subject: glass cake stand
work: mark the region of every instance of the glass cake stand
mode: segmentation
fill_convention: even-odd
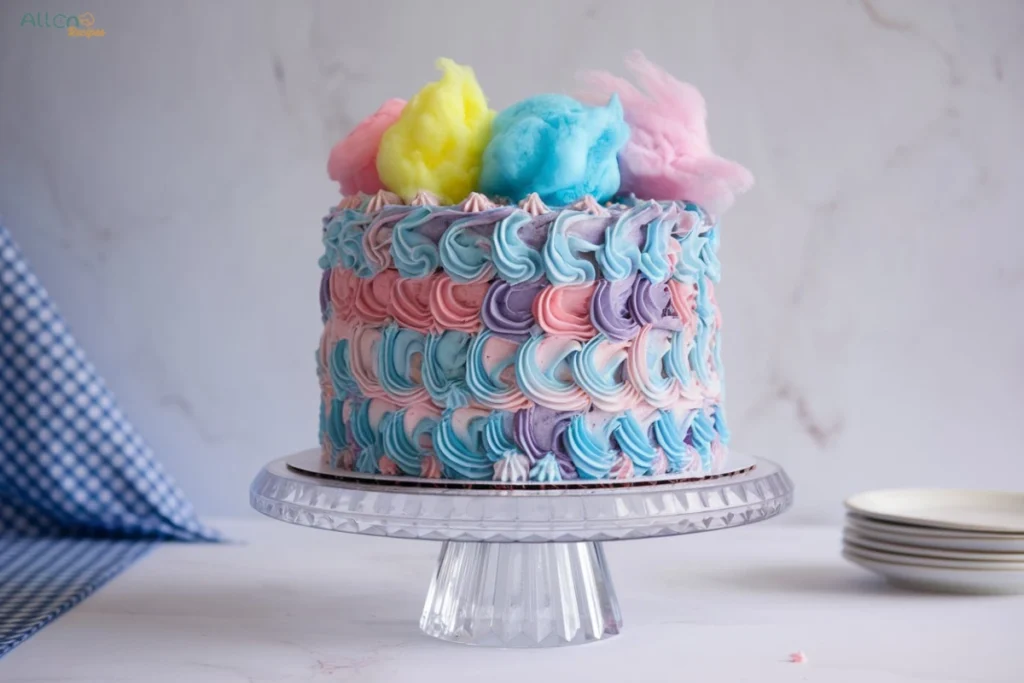
[[[605,541],[659,537],[725,529],[758,522],[781,514],[792,503],[793,483],[779,466],[762,458],[742,462],[727,473],[699,479],[663,478],[625,483],[540,485],[536,484],[466,483],[453,486],[428,480],[341,473],[321,467],[319,450],[312,449],[272,461],[257,475],[250,487],[250,505],[265,515],[294,524],[334,531],[444,542],[419,624],[428,635],[452,642],[499,647],[546,647],[587,643],[618,635],[623,623],[601,543]]]

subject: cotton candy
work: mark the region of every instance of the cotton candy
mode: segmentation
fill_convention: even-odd
[[[389,189],[409,201],[421,190],[432,192],[444,203],[457,203],[476,187],[480,172],[481,157],[490,137],[491,124],[496,112],[488,109],[486,99],[471,68],[459,65],[449,59],[439,59],[436,66],[444,73],[439,81],[428,84],[410,100],[397,121],[384,133],[377,158],[377,169],[380,178]]]
[[[381,139],[386,129],[398,119],[406,103],[403,99],[388,99],[376,112],[362,121],[342,140],[333,147],[328,162],[328,173],[330,178],[339,183],[342,194],[353,195],[359,192],[370,194],[386,189],[379,177],[376,163]]]
[[[565,205],[592,194],[599,201],[605,201],[618,191],[620,178],[616,155],[629,137],[629,129],[624,120],[622,107],[616,95],[606,98],[607,105],[591,107],[565,95],[541,95],[526,99],[501,112],[494,121],[491,141],[485,150],[480,185],[484,193],[508,197],[516,202],[534,192],[547,204]]]
[[[715,155],[709,141],[706,123],[707,112],[704,98],[694,86],[679,81],[635,51],[627,56],[626,63],[638,82],[641,90],[626,80],[604,72],[591,72],[584,75],[585,90],[580,98],[593,102],[606,101],[611,93],[619,94],[625,111],[625,118],[631,129],[631,137],[619,155],[622,193],[631,192],[644,199],[685,200],[698,204],[713,214],[719,215],[733,203],[736,194],[746,191],[753,185],[753,176],[746,168]]]

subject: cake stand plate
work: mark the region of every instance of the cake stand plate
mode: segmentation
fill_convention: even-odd
[[[309,474],[318,470],[319,450],[313,449],[272,461],[257,475],[250,488],[251,507],[268,516],[294,524],[335,531],[444,542],[419,624],[426,634],[453,642],[496,647],[544,647],[588,643],[618,634],[623,623],[602,547],[604,541],[659,537],[725,529],[758,522],[781,514],[792,502],[793,484],[778,464],[755,458],[740,473],[679,481],[609,485],[549,487],[484,484],[473,487],[412,486]]]

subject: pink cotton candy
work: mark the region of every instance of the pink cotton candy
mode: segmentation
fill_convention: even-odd
[[[753,175],[741,165],[716,156],[710,145],[706,123],[707,112],[704,98],[694,86],[679,81],[648,60],[638,50],[627,55],[626,64],[639,84],[640,90],[628,81],[605,72],[588,72],[583,78],[586,88],[580,99],[592,102],[606,102],[612,93],[617,93],[622,103],[631,132],[630,138],[618,155],[621,178],[620,191],[645,199],[692,201],[713,214],[719,215],[732,205],[736,194],[748,190],[753,184]]]
[[[406,104],[405,100],[395,98],[388,100],[374,113],[362,121],[342,140],[335,145],[330,154],[328,164],[328,174],[331,179],[337,181],[343,194],[351,195],[361,191],[370,194],[387,189],[380,180],[376,165],[377,154],[383,134],[399,117]]]

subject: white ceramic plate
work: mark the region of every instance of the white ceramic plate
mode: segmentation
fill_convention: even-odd
[[[883,552],[888,552],[942,559],[969,561],[998,562],[1012,562],[1024,564],[1024,553],[1005,552],[1001,553],[971,551],[967,550],[953,550],[928,546],[912,545],[904,543],[890,542],[876,537],[869,532],[861,532],[848,528],[844,533],[844,540],[856,545]]]
[[[868,517],[848,511],[847,517],[848,523],[875,530],[919,536],[951,538],[962,538],[996,540],[1015,540],[1024,541],[1024,533],[988,532],[958,529],[944,529],[907,524]]]
[[[851,550],[844,550],[843,555],[848,561],[884,577],[892,584],[910,589],[962,593],[1024,593],[1024,571],[975,571],[923,566],[876,560]]]
[[[914,527],[884,522],[877,522],[854,515],[848,515],[846,520],[847,528],[866,534],[879,540],[909,545],[939,549],[995,552],[1024,553],[1024,536],[1009,534],[987,534],[962,531],[943,531],[921,527]]]
[[[941,559],[887,551],[873,550],[844,540],[843,546],[845,551],[851,551],[867,558],[885,562],[896,562],[918,566],[984,572],[1016,571],[1024,573],[1024,562],[992,562],[988,561]]]
[[[893,489],[863,492],[846,499],[846,507],[853,512],[875,519],[943,529],[955,529],[975,531],[1024,534],[1024,493],[943,489]]]

